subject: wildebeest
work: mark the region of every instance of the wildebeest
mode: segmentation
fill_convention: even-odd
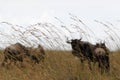
[[[4,59],[2,63],[3,66],[6,64],[10,63],[10,65],[12,61],[15,65],[17,61],[18,62],[22,63],[26,57],[27,58],[29,59],[29,60],[34,62],[35,63],[39,63],[39,62],[44,60],[45,54],[43,47],[40,45],[39,44],[37,48],[28,48],[23,45],[20,43],[17,43],[13,44],[5,48],[4,53]]]
[[[84,60],[88,60],[88,62],[90,70],[92,69],[91,66],[91,62],[93,62],[93,56],[94,46],[96,46],[86,41],[81,41],[82,37],[81,39],[73,39],[69,41],[68,39],[67,42],[68,43],[70,43],[72,48],[72,54],[75,56],[79,57],[81,61],[82,64],[84,61]]]
[[[110,68],[109,57],[109,51],[105,45],[104,43],[98,43],[95,45],[94,54],[94,61],[97,62],[98,62],[98,66],[102,74],[104,72],[109,72]]]
[[[31,52],[31,57],[33,61],[34,59],[35,63],[39,63],[41,60],[43,63],[45,56],[45,52],[42,46],[39,44],[37,48],[30,47],[28,48],[29,52],[30,54]]]
[[[98,59],[102,61],[103,60],[104,62],[104,60],[100,58],[102,57],[96,57],[97,52],[98,54],[99,49],[103,54],[99,56],[103,56],[104,52],[106,56],[104,57],[106,57],[106,61],[108,61],[108,62],[106,62],[109,69],[109,58],[109,56],[108,58],[109,52],[106,46],[105,47],[105,43],[102,43],[98,45],[100,46],[92,44],[89,42],[80,40],[83,38],[79,39],[73,39],[69,41],[68,39],[67,42],[68,43],[70,43],[72,47],[72,54],[75,56],[79,57],[81,61],[82,64],[84,61],[85,60],[87,60],[89,65],[89,69],[92,70],[91,66],[91,62],[96,62],[100,63],[101,66],[102,64],[102,63],[101,63],[97,60],[95,59]],[[104,64],[102,65],[107,65],[105,64],[103,63]]]
[[[4,61],[3,59],[2,65],[5,65],[6,62],[7,64],[9,60],[11,64],[11,62],[14,62],[14,65],[17,61],[22,62],[23,62],[23,58],[26,56],[28,56],[29,58],[30,54],[29,52],[26,48],[26,47],[19,43],[15,43],[17,44],[13,44],[5,48],[4,53]]]

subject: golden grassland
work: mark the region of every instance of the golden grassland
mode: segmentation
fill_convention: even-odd
[[[93,71],[90,71],[88,67],[87,61],[85,62],[84,67],[85,68],[82,68],[79,59],[77,59],[72,55],[70,51],[57,51],[47,50],[46,53],[45,61],[40,63],[41,64],[37,64],[33,66],[32,67],[32,63],[30,63],[24,62],[25,66],[24,68],[18,67],[20,66],[16,66],[12,65],[8,67],[10,68],[2,67],[0,67],[0,80],[120,80],[120,52],[114,52],[110,54],[110,62],[111,68],[110,73],[106,73],[101,75],[98,70],[97,64],[96,67],[95,65]],[[0,59],[1,63],[3,59],[3,54],[1,50]]]

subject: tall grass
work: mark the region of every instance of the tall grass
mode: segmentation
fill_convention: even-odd
[[[14,65],[9,66],[9,68],[4,67],[0,67],[0,80],[120,80],[120,71],[119,66],[120,68],[120,62],[119,60],[120,56],[120,52],[115,52],[111,54],[110,55],[110,63],[111,69],[110,73],[106,73],[102,75],[99,72],[97,65],[95,65],[93,71],[91,71],[89,70],[87,62],[85,62],[84,67],[85,68],[80,67],[82,66],[79,60],[80,59],[77,59],[72,55],[70,51],[55,51],[47,50],[46,53],[45,61],[43,63],[37,64],[33,66],[32,67],[32,63],[28,63],[30,64],[24,62],[25,66],[24,68],[19,67]],[[3,57],[2,52],[0,55],[0,61],[2,61]]]

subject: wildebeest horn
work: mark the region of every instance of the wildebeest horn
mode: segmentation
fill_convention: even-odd
[[[82,36],[81,38],[78,40],[82,40]]]
[[[105,40],[103,41],[99,42],[104,45],[105,44]]]
[[[105,39],[103,43],[105,44]]]
[[[67,41],[65,42],[70,43],[71,43],[70,39],[69,41],[67,36]]]

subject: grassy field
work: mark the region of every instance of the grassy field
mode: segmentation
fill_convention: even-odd
[[[4,67],[0,67],[0,80],[120,80],[120,52],[114,52],[111,54],[110,55],[110,60],[111,70],[109,74],[106,73],[106,74],[101,75],[98,70],[97,65],[94,67],[93,71],[90,71],[88,68],[87,62],[85,62],[84,68],[82,68],[79,59],[75,58],[71,53],[72,52],[66,51],[55,51],[47,50],[46,53],[46,57],[44,63],[37,64],[34,66],[32,66],[32,63],[24,63],[26,67],[22,68],[13,65],[9,66],[9,69],[8,69]],[[0,61],[4,60],[3,59],[3,55],[1,50]]]

